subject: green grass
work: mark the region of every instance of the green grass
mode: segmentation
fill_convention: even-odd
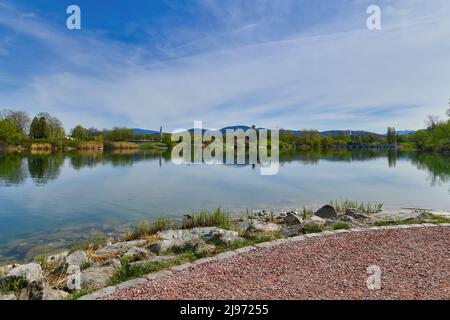
[[[314,212],[311,208],[303,207],[302,212],[302,216],[304,220],[305,220],[311,217],[314,213]]]
[[[436,215],[432,214],[429,214],[427,218],[427,219],[431,220],[428,222],[437,224],[446,223],[450,223],[450,219],[443,216]]]
[[[333,226],[333,230],[350,229],[350,224],[346,222],[338,221],[340,222],[336,222]]]
[[[105,235],[96,235],[89,240],[83,241],[77,241],[71,245],[69,247],[69,254],[70,254],[78,250],[87,250],[89,249],[96,250],[100,248],[105,246],[107,244],[107,240]]]
[[[115,285],[127,281],[131,279],[138,278],[144,275],[167,269],[173,266],[178,265],[196,260],[205,256],[199,255],[191,251],[185,251],[173,259],[161,262],[150,262],[146,264],[131,265],[128,259],[122,259],[120,269],[118,269],[109,282],[109,285]]]
[[[196,227],[209,227],[214,226],[226,229],[229,229],[231,224],[230,221],[230,217],[226,214],[219,208],[214,211],[215,212],[210,212],[205,210],[198,212],[194,212],[184,217],[182,224],[182,229],[190,229]]]
[[[321,226],[317,224],[312,224],[304,226],[304,233],[308,234],[309,233],[320,233],[324,231],[324,228]]]
[[[79,290],[81,291],[74,292],[69,295],[68,296],[63,299],[65,300],[76,300],[86,295],[87,295],[94,291],[92,290]]]
[[[221,253],[223,252],[235,250],[244,247],[254,245],[259,243],[268,242],[273,240],[278,239],[281,237],[279,233],[275,233],[271,235],[264,234],[262,235],[248,236],[246,237],[241,240],[237,240],[228,246],[220,246],[213,240],[207,243],[210,243],[216,245],[216,253]]]
[[[150,273],[152,273],[167,269],[173,266],[182,264],[187,262],[191,262],[207,256],[203,253],[194,252],[193,248],[186,248],[184,249],[174,249],[172,252],[178,255],[173,259],[161,262],[151,262],[147,264],[143,264],[131,265],[130,261],[125,258],[121,260],[121,267],[113,276],[109,281],[109,285],[115,285],[131,279],[138,278]],[[271,235],[261,235],[251,236],[243,240],[236,241],[229,246],[217,246],[215,252],[216,254],[252,245],[259,243],[271,241],[280,237],[278,233]],[[208,243],[217,245],[213,240]]]
[[[161,142],[147,142],[143,143],[140,143],[138,144],[140,149],[166,149],[167,147],[167,145]]]
[[[395,225],[416,224],[428,223],[437,224],[446,223],[450,223],[450,219],[442,216],[436,215],[429,213],[425,213],[415,219],[409,220],[400,220],[402,219],[394,220],[386,220],[378,221],[373,224],[376,226],[386,226]]]
[[[330,205],[334,207],[336,211],[336,212],[344,214],[345,213],[347,209],[356,209],[364,213],[370,214],[371,213],[376,213],[381,211],[383,207],[383,203],[379,202],[361,202],[349,200],[344,200],[340,200],[330,201]]]
[[[205,210],[198,212],[193,212],[185,216],[181,222],[179,222],[173,219],[163,216],[152,222],[148,222],[144,221],[134,226],[133,230],[127,234],[126,239],[128,240],[141,238],[141,237],[153,235],[161,231],[175,229],[189,229],[197,227],[218,227],[226,229],[231,229],[231,218],[219,208],[212,212]]]
[[[11,279],[3,282],[1,287],[0,288],[0,293],[3,294],[9,293],[13,293],[17,296],[19,296],[22,289],[26,287],[27,285],[27,281],[23,278],[14,278],[16,279]]]
[[[161,216],[152,222],[148,222],[144,221],[136,225],[131,233],[133,237],[138,238],[142,236],[155,234],[160,231],[172,229],[177,227],[176,221],[172,219],[165,216]]]

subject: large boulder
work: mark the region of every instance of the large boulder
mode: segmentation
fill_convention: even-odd
[[[109,246],[104,247],[95,251],[95,254],[99,256],[114,254],[120,251],[123,251],[128,249],[132,247],[139,247],[144,245],[148,242],[145,240],[132,240],[134,241],[129,241],[117,243]]]
[[[79,250],[74,252],[65,258],[65,262],[66,266],[73,265],[80,266],[80,267],[85,264],[89,261],[87,256],[85,252],[83,250]]]
[[[16,298],[15,294],[11,293],[6,293],[8,294],[0,294],[0,301],[13,300],[17,300],[17,296]]]
[[[58,253],[48,256],[47,261],[48,264],[52,264],[61,262],[64,258],[68,256],[69,252],[68,251],[64,251],[59,253]]]
[[[203,233],[201,237],[204,241],[221,240],[228,243],[235,240],[239,239],[239,233],[235,231],[228,230],[212,227],[214,228],[208,228],[203,230]]]
[[[140,260],[147,258],[149,256],[149,252],[147,249],[139,247],[132,247],[122,256],[129,259],[133,261]]]
[[[61,300],[65,298],[70,294],[66,292],[65,291],[53,289],[45,285],[42,291],[41,300]]]
[[[112,266],[103,266],[101,267],[91,267],[81,272],[81,289],[86,290],[94,289],[106,286],[111,278],[114,274],[116,269]]]
[[[313,223],[317,225],[324,226],[327,222],[327,220],[315,215],[312,215],[310,219],[310,220],[304,222],[305,225],[305,223],[307,224],[312,222]]]
[[[274,223],[266,223],[254,222],[249,226],[247,230],[250,231],[258,231],[268,233],[270,233],[279,231],[281,227],[278,225]]]
[[[33,283],[30,283],[24,288],[22,290],[19,297],[19,300],[42,300],[42,293],[44,286],[42,283],[31,282]]]
[[[289,226],[295,225],[302,224],[303,220],[300,216],[298,216],[295,212],[291,211],[292,212],[287,212],[285,217],[284,218],[284,223]]]
[[[188,241],[201,238],[206,241],[209,241],[218,237],[238,237],[238,232],[234,231],[227,230],[215,227],[200,227],[196,228],[190,229],[172,230],[169,230],[158,232],[156,236],[163,240],[181,240]]]
[[[298,224],[296,225],[283,227],[280,232],[283,236],[288,237],[293,237],[303,233],[304,229],[302,224]]]
[[[161,240],[157,242],[153,243],[148,246],[148,250],[153,253],[158,254],[166,252],[170,250],[179,249],[184,248],[187,242],[186,240],[176,239],[172,239],[170,240]]]
[[[358,210],[353,208],[349,208],[348,210],[347,208],[345,215],[350,216],[356,219],[362,219],[360,220],[367,219],[371,219],[372,217],[359,211]]]
[[[42,283],[43,275],[42,269],[40,265],[36,263],[31,263],[24,265],[20,265],[16,267],[9,271],[7,275],[0,279],[0,288],[5,281],[10,281],[18,279],[24,279],[28,283],[35,283],[39,284]]]
[[[132,262],[130,265],[134,266],[139,265],[146,265],[152,263],[160,263],[176,259],[176,255],[162,255],[160,256],[154,256],[148,259],[135,262]]]
[[[337,217],[337,213],[333,206],[327,205],[325,205],[316,212],[315,215],[321,218],[328,219],[332,219],[336,217]]]
[[[215,246],[207,243],[201,239],[194,239],[186,243],[184,248],[187,249],[191,250],[197,254],[208,255],[212,255],[215,251]]]

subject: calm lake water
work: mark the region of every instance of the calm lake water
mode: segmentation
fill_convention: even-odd
[[[257,167],[231,165],[174,165],[166,154],[140,151],[132,154],[121,153],[87,154],[76,153],[45,155],[34,155],[0,154],[0,262],[28,259],[38,254],[44,245],[53,248],[63,247],[78,239],[86,239],[99,232],[112,234],[138,221],[151,219],[161,215],[180,216],[192,210],[221,207],[232,212],[245,212],[246,208],[299,208],[305,205],[321,205],[340,198],[346,199],[383,202],[386,207],[417,207],[450,211],[450,157],[390,151],[362,151],[304,152],[281,155],[281,166],[278,174],[273,176],[261,176]]]

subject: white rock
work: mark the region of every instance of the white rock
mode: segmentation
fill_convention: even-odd
[[[72,265],[81,266],[86,263],[88,262],[88,258],[86,254],[83,250],[79,250],[74,252],[65,258],[65,261],[66,265]]]
[[[11,270],[7,275],[2,278],[3,281],[8,280],[14,278],[23,278],[29,283],[41,283],[43,274],[42,273],[42,269],[40,265],[36,263],[29,263],[31,264],[21,265],[16,267]]]
[[[145,240],[134,240],[132,241],[122,242],[99,249],[95,251],[96,256],[97,255],[104,255],[116,252],[116,251],[124,249],[128,249],[132,247],[139,247],[144,245],[148,242]]]
[[[49,287],[45,286],[42,292],[42,300],[61,300],[68,296],[70,294],[66,292],[61,290],[56,290]]]
[[[279,231],[281,228],[280,226],[274,223],[264,223],[254,222],[250,227],[251,230],[259,231],[264,232],[270,233]]]
[[[108,282],[115,272],[116,269],[112,266],[105,266],[101,267],[91,267],[81,272],[81,289],[93,289],[102,287],[106,286]]]
[[[0,294],[0,301],[13,300],[17,300],[16,296],[12,293],[8,293],[10,294]]]

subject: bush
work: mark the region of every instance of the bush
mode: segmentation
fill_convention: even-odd
[[[318,233],[323,232],[323,227],[317,224],[309,224],[304,227],[304,232],[308,234],[309,233]]]
[[[190,214],[185,216],[183,220],[182,227],[184,229],[188,229],[196,227],[209,227],[213,226],[220,227],[225,229],[230,227],[230,217],[223,212],[219,207],[218,209],[213,212],[205,211],[201,211],[197,213],[194,212]]]
[[[349,229],[350,227],[350,225],[346,222],[339,221],[341,222],[336,222],[333,226],[333,230]]]

